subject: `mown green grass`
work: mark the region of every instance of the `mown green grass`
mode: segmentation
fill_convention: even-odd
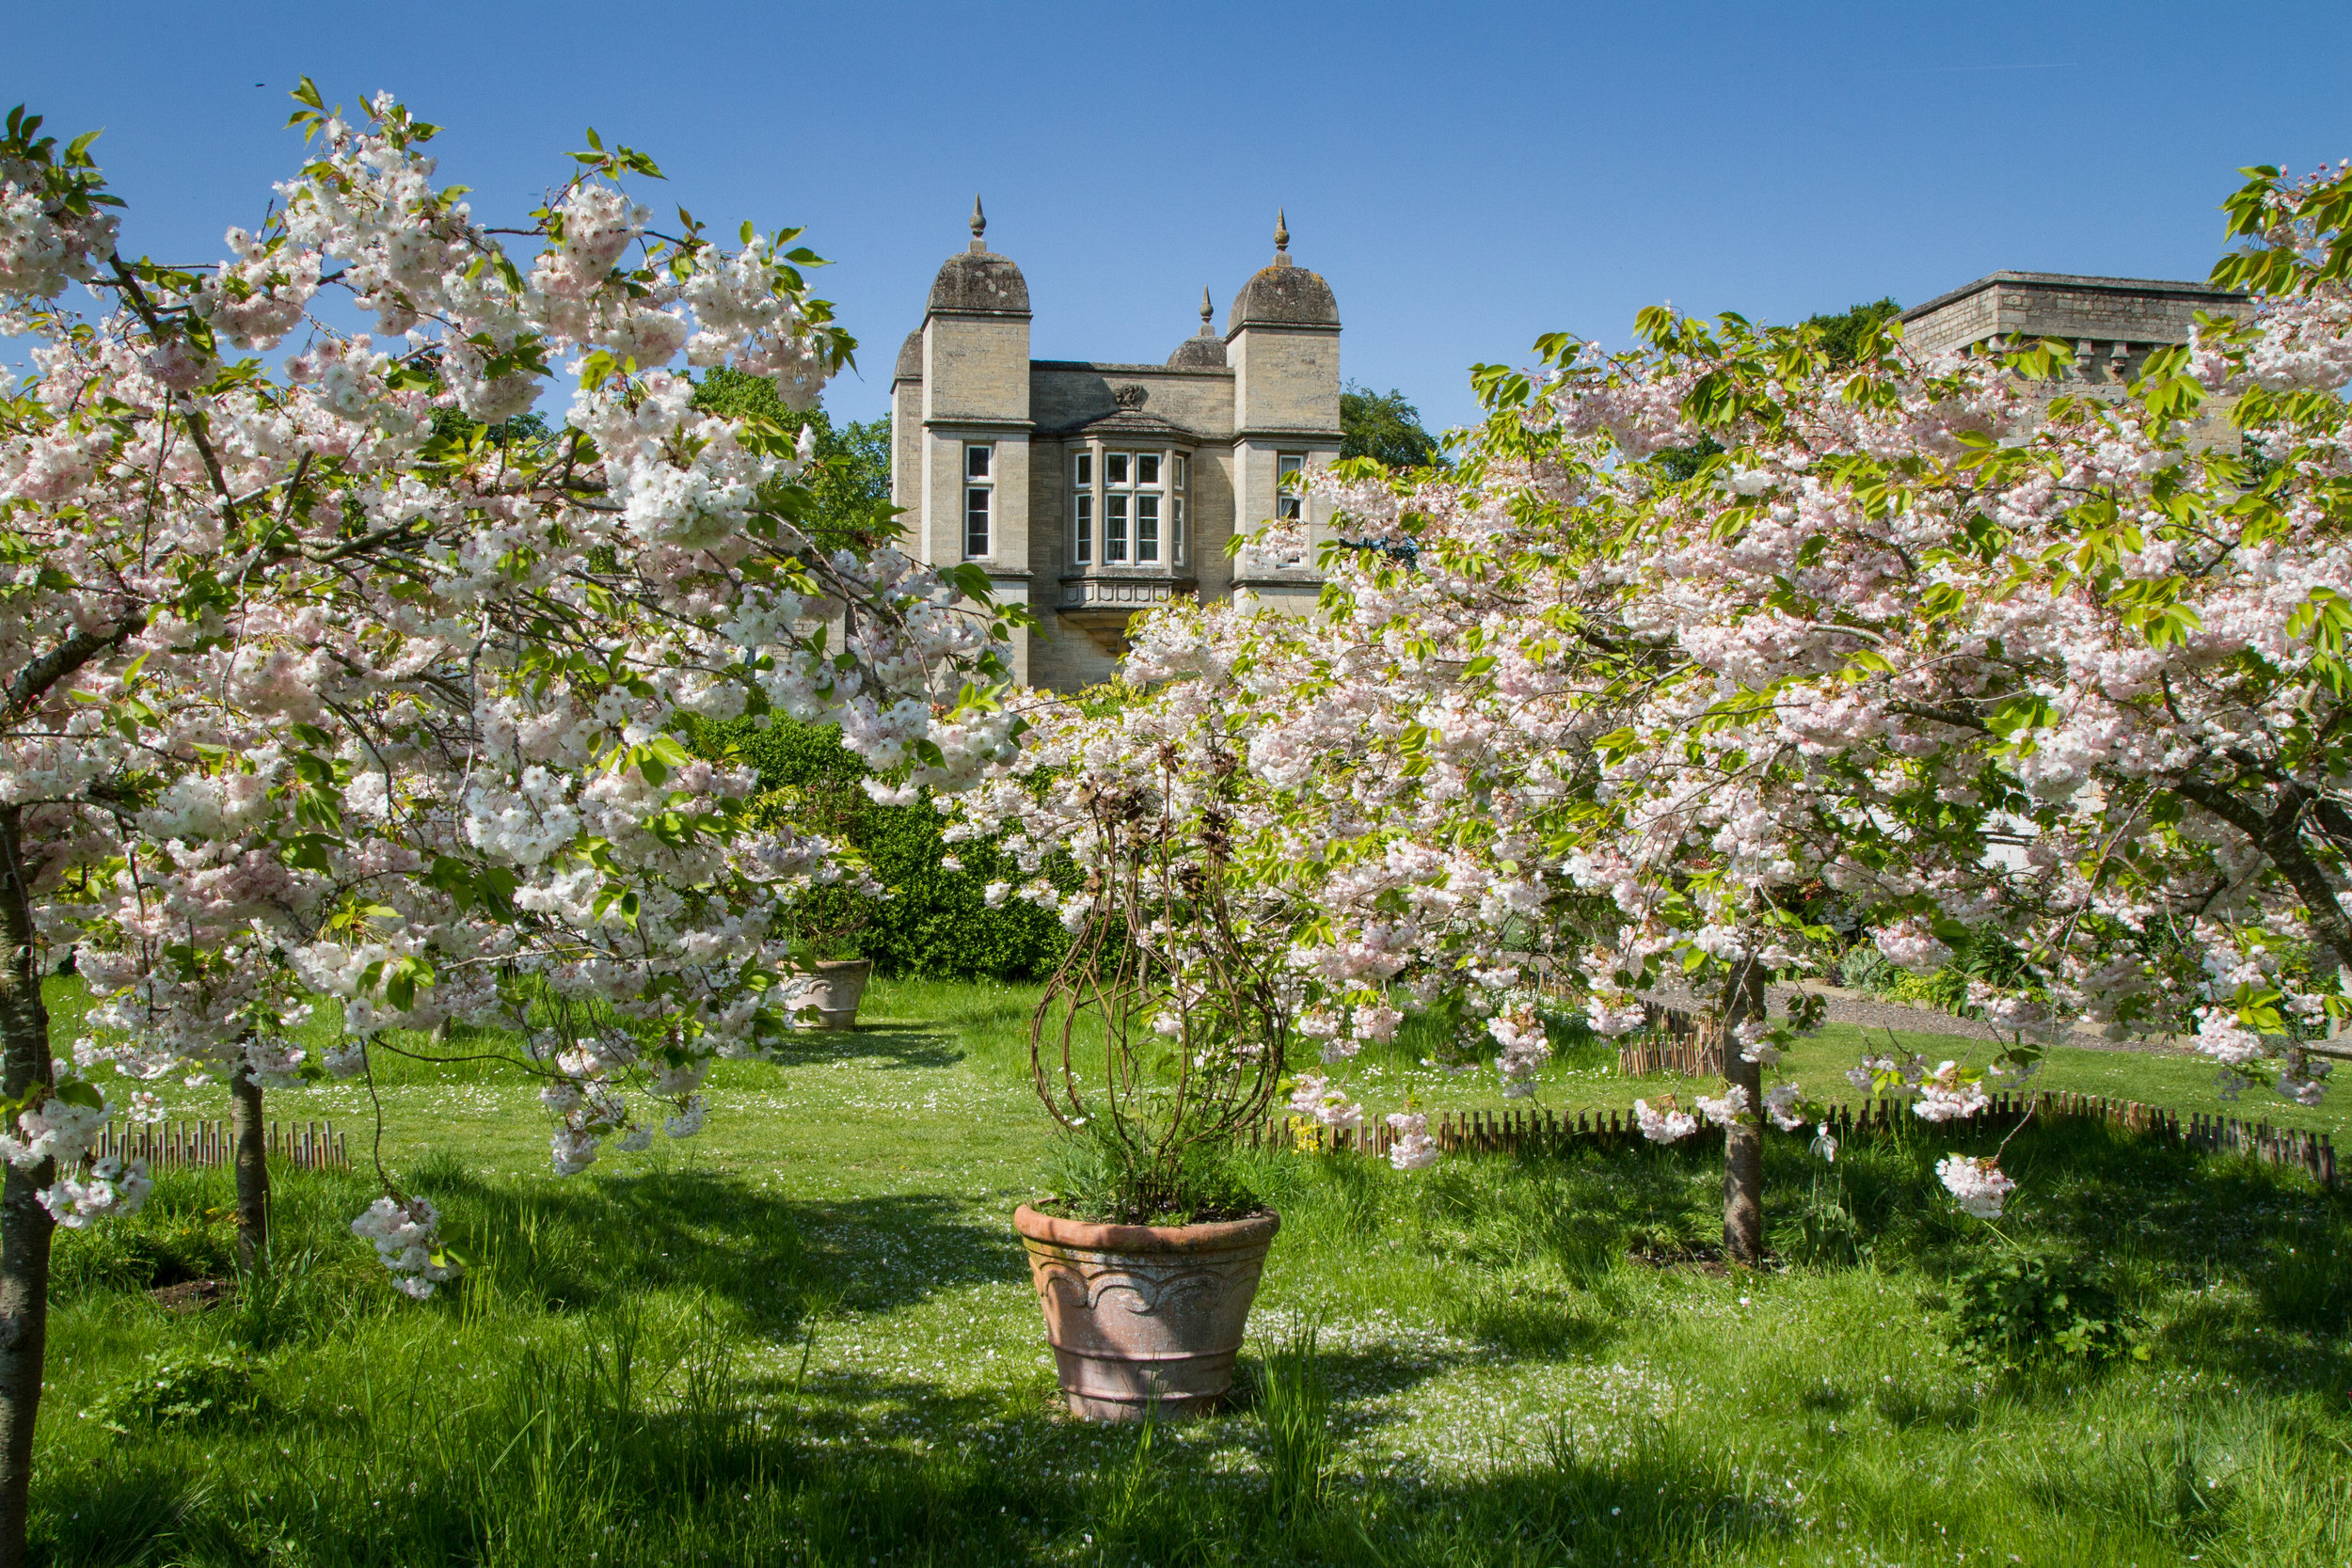
[[[152,1303],[150,1283],[230,1268],[226,1173],[171,1173],[138,1220],[61,1237],[35,1531],[56,1563],[2260,1563],[2272,1568],[2352,1561],[2352,1205],[2285,1172],[2150,1146],[2083,1124],[2024,1130],[2003,1157],[2025,1184],[1998,1235],[1951,1213],[1931,1171],[1943,1148],[1988,1149],[2007,1129],[1851,1147],[1829,1168],[1775,1136],[1768,1169],[1776,1267],[1753,1274],[1642,1263],[1720,1230],[1719,1173],[1698,1148],[1455,1159],[1409,1176],[1352,1157],[1262,1156],[1254,1175],[1282,1215],[1236,1410],[1146,1439],[1062,1418],[1009,1212],[1027,1193],[1046,1135],[1025,1082],[1026,990],[884,983],[856,1035],[811,1037],[784,1066],[723,1066],[705,1135],[556,1180],[531,1085],[505,1069],[404,1067],[383,1074],[384,1156],[404,1182],[439,1202],[472,1269],[464,1286],[420,1307],[394,1296],[347,1222],[374,1194],[362,1135],[353,1174],[280,1173],[273,1268],[230,1306],[182,1317]],[[2104,1261],[2148,1330],[2148,1359],[1996,1378],[1951,1352],[1942,1306],[1953,1273],[2012,1243]],[[250,1374],[257,1408],[117,1433],[102,1421],[112,1390],[156,1356],[219,1349]],[[1491,1081],[1419,1069],[1410,1039],[1362,1063],[1375,1105],[1492,1106]],[[1548,1070],[1545,1103],[1623,1106],[1645,1090],[1572,1052]],[[366,1094],[340,1085],[271,1095],[273,1115],[372,1127]]]

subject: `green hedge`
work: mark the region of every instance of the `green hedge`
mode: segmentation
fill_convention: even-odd
[[[906,808],[876,804],[859,784],[868,771],[831,727],[778,719],[763,731],[746,721],[699,725],[691,740],[697,751],[715,757],[728,749],[758,769],[763,789],[796,791],[791,816],[797,826],[850,843],[864,855],[891,896],[878,900],[830,888],[816,895],[810,906],[816,926],[851,931],[845,940],[886,974],[946,978],[1041,979],[1050,974],[1066,949],[1068,938],[1056,917],[1017,899],[988,909],[983,891],[990,880],[1025,881],[1018,864],[985,841],[950,846],[942,839],[943,819],[928,799]],[[952,848],[964,869],[949,871],[941,863]]]

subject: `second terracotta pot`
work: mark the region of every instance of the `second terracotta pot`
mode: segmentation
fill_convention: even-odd
[[[1184,1418],[1210,1411],[1228,1391],[1248,1316],[1279,1218],[1272,1212],[1236,1221],[1180,1227],[1115,1226],[1061,1219],[1024,1205],[1013,1217],[1027,1254],[1062,1387],[1072,1415],[1092,1420],[1140,1420],[1154,1403],[1162,1419]]]

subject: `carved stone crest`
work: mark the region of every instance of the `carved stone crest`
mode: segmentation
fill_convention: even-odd
[[[1113,399],[1120,409],[1132,410],[1140,408],[1148,399],[1148,390],[1144,386],[1134,384],[1122,384],[1113,388]]]

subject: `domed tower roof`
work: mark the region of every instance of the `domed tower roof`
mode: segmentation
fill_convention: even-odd
[[[1223,341],[1215,332],[1213,325],[1214,308],[1209,291],[1204,286],[1200,309],[1200,326],[1198,333],[1184,341],[1168,357],[1167,363],[1169,368],[1192,370],[1227,368],[1228,362]]]
[[[929,297],[926,313],[986,314],[1028,316],[1032,313],[1025,280],[1017,265],[1009,259],[987,250],[983,237],[986,220],[977,195],[970,227],[973,236],[967,251],[953,256],[939,269]]]
[[[1337,328],[1341,325],[1334,296],[1327,283],[1316,273],[1295,265],[1288,254],[1289,236],[1283,215],[1278,211],[1275,257],[1270,264],[1256,274],[1235,298],[1228,318],[1228,338],[1248,325]]]
[[[898,356],[893,378],[893,382],[922,379],[922,332],[919,327],[908,334]]]

